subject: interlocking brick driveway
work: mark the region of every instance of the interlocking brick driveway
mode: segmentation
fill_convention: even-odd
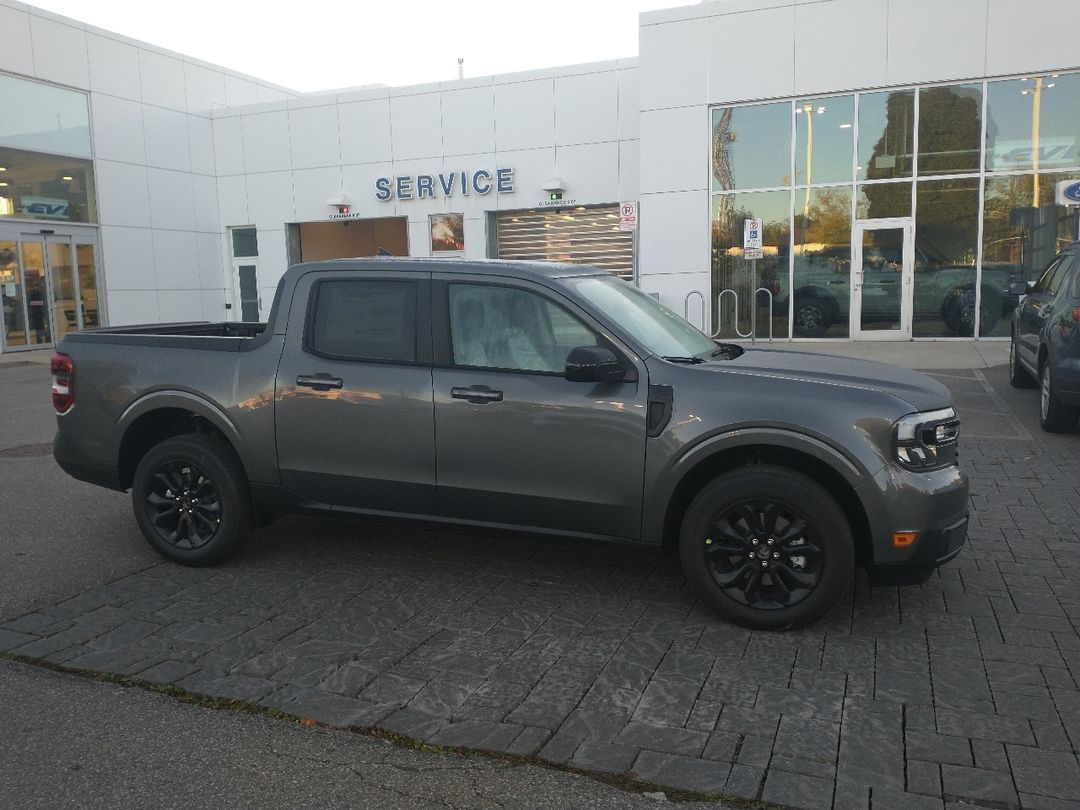
[[[1046,445],[1009,415],[980,372],[942,376],[972,413],[961,456],[973,482],[970,547],[921,588],[870,588],[859,575],[845,601],[822,622],[796,633],[755,633],[726,624],[699,606],[685,589],[675,558],[639,550],[574,542],[287,519],[266,531],[237,561],[212,569],[187,569],[164,563],[0,626],[0,648],[68,667],[134,675],[212,696],[240,698],[337,725],[376,726],[437,744],[524,754],[686,789],[802,807],[940,808],[952,800],[990,807],[1080,808],[1080,437],[1073,434]]]

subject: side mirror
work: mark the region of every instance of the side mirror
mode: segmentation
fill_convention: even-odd
[[[1011,283],[1009,286],[1009,295],[1017,297],[1027,295],[1030,289],[1034,284],[1033,282],[1025,281],[1017,281]]]
[[[610,349],[599,346],[582,346],[573,349],[567,357],[564,373],[565,378],[572,382],[596,382],[603,383],[620,381],[625,375],[625,371],[614,353]]]

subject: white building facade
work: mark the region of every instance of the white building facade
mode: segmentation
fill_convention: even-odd
[[[640,15],[640,58],[414,86],[302,94],[13,2],[0,0],[0,29],[9,34],[0,58],[0,216],[0,291],[3,295],[2,351],[50,347],[69,329],[140,322],[265,319],[280,274],[294,262],[377,254],[547,259],[592,263],[630,279],[699,326],[724,337],[875,339],[994,338],[1008,336],[1008,280],[1035,278],[1055,251],[1076,237],[1076,210],[1054,202],[1059,181],[1080,179],[1080,66],[1070,34],[1080,28],[1080,5],[1072,0],[1038,0],[1018,9],[1002,0],[816,0],[723,0]],[[745,220],[761,220],[759,259],[743,248]],[[638,230],[627,230],[625,203],[636,203]]]

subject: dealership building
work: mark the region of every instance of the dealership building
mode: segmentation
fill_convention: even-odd
[[[1075,46],[1080,4],[1071,0],[719,0],[640,15],[639,57],[403,87],[374,86],[304,94],[9,0],[0,0],[0,230],[1,351],[50,347],[69,330],[141,322],[265,319],[277,280],[293,262],[352,256],[493,257],[590,263],[624,277],[710,333],[728,338],[819,339],[995,339],[1009,336],[1010,281],[1035,279],[1057,250],[1077,237],[1077,212],[1056,191],[1080,177],[1080,57]]]

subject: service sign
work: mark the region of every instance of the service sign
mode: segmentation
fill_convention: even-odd
[[[1080,206],[1080,179],[1074,179],[1061,181],[1056,185],[1056,204],[1064,206]]]
[[[462,197],[472,194],[477,195],[513,193],[514,189],[514,170],[505,166],[492,171],[487,169],[454,171],[431,174],[406,175],[378,178],[375,182],[375,199],[382,202],[443,197]]]

